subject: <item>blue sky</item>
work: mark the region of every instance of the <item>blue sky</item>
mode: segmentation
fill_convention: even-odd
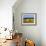
[[[32,14],[26,14],[22,17],[25,18],[34,18],[34,15]]]

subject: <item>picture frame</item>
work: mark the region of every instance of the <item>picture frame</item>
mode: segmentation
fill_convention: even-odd
[[[37,13],[22,13],[21,20],[21,24],[23,25],[32,26],[37,25]]]

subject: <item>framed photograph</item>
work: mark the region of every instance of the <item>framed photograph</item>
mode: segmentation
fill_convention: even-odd
[[[30,25],[28,26],[33,25],[37,25],[37,13],[22,13],[21,20],[21,24],[24,25]]]

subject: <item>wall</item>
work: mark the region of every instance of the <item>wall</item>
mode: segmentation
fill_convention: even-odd
[[[41,1],[39,0],[23,0],[23,3],[22,1],[21,5],[18,6],[17,9],[13,8],[15,9],[12,9],[16,11],[13,11],[14,12],[15,22],[14,21],[15,25],[15,30],[18,30],[18,32],[22,32],[23,33],[23,37],[29,39],[34,40],[36,44],[36,46],[41,46],[41,27],[40,29],[41,25]],[[37,26],[22,26],[21,23],[21,13],[37,13]],[[14,6],[15,6],[15,5],[14,4]]]
[[[0,0],[0,27],[6,27],[10,29],[12,29],[12,8],[13,4],[17,1],[15,0]]]
[[[12,14],[12,7],[16,1],[16,0],[0,0],[0,28],[3,27],[3,28],[5,27],[8,28],[10,30],[12,29],[12,22],[14,22],[12,21],[12,15],[14,15]],[[0,34],[1,37],[0,38],[5,38],[5,34],[7,36],[7,35],[10,35],[9,31],[6,32],[4,31],[2,32],[2,29],[0,29],[0,32],[2,32],[2,33]],[[4,30],[4,29],[3,30]],[[9,37],[8,38],[9,38]]]
[[[42,42],[42,46],[46,46],[46,0],[42,0],[41,5],[41,34]]]

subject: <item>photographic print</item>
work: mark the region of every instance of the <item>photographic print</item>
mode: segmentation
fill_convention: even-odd
[[[23,15],[22,13],[21,20],[22,25],[36,25],[37,21],[37,14],[35,13],[24,13]]]

